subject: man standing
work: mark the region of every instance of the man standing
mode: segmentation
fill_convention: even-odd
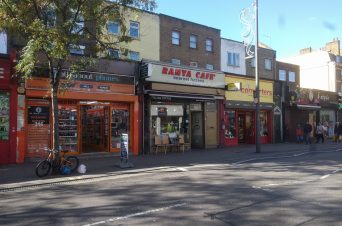
[[[310,123],[309,122],[305,122],[307,123],[304,125],[304,131],[303,129],[304,135],[305,143],[308,144],[310,143],[311,145],[310,134],[312,130],[312,127]]]

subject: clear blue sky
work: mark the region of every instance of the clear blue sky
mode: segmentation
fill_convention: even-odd
[[[342,39],[342,0],[259,0],[259,41],[268,45],[272,48],[277,51],[277,58],[280,59],[286,57],[297,55],[300,49],[308,47],[319,49],[334,38]],[[156,0],[158,4],[157,13],[161,13],[182,19],[216,28],[221,30],[221,37],[241,41],[243,40],[241,36],[242,29],[242,25],[239,19],[240,11],[252,4],[253,0]]]

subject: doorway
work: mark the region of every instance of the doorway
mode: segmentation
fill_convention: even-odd
[[[108,146],[109,148],[109,134],[108,130],[109,124],[108,125],[109,119],[109,106],[91,105],[81,106],[82,126],[82,152],[94,152],[109,151]]]
[[[203,133],[203,112],[192,112],[191,115],[191,148],[203,148],[203,140],[204,142]]]
[[[246,127],[246,125],[245,114],[238,114],[238,143],[245,143],[245,137],[246,131],[245,133]]]

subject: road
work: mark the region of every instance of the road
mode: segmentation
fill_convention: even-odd
[[[306,150],[272,155],[245,155],[237,160],[192,164],[155,168],[130,174],[116,175],[100,178],[66,182],[58,184],[32,187],[0,192],[0,225],[7,225],[234,225],[238,226],[247,225],[301,225],[305,226],[320,225],[342,225],[342,178],[341,174],[342,166],[342,148],[320,145],[313,151]]]

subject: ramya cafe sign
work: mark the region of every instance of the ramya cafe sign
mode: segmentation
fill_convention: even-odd
[[[218,88],[224,88],[225,84],[224,83],[224,74],[216,71],[210,71],[190,68],[180,67],[168,65],[161,65],[149,63],[148,66],[148,77],[145,79],[148,81],[178,84],[185,85],[198,86]]]

